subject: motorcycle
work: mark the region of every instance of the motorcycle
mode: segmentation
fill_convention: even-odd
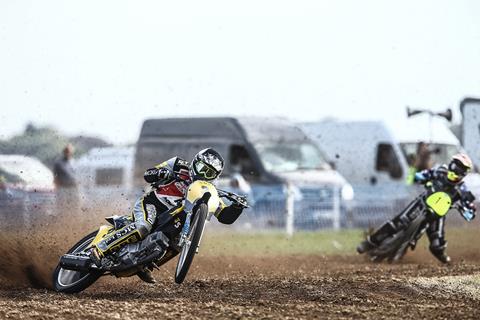
[[[394,233],[387,236],[377,245],[373,245],[368,239],[362,242],[357,248],[358,253],[362,254],[365,253],[369,256],[371,261],[378,262],[386,259],[389,262],[396,262],[402,259],[409,249],[414,250],[418,241],[423,235],[428,227],[428,223],[434,219],[444,217],[452,209],[456,209],[468,220],[466,216],[468,212],[464,207],[459,204],[452,204],[452,198],[448,193],[434,190],[431,184],[426,184],[426,190],[410,203],[395,219],[396,223],[390,222],[392,228],[396,230]],[[468,192],[463,200],[467,202],[472,202],[475,198],[471,192]]]
[[[157,269],[179,254],[175,272],[175,282],[180,285],[184,280],[192,263],[194,256],[198,252],[206,224],[216,212],[220,204],[220,198],[225,198],[231,201],[235,201],[244,207],[248,208],[246,198],[233,193],[218,189],[212,184],[206,181],[198,180],[189,185],[183,205],[170,214],[174,216],[183,210],[186,214],[181,232],[171,240],[157,227],[146,237],[141,241],[127,244],[108,254],[106,259],[108,263],[99,267],[91,260],[89,253],[92,247],[101,241],[104,236],[125,226],[125,217],[110,217],[105,219],[112,225],[103,225],[97,230],[87,235],[75,244],[66,254],[62,256],[53,274],[53,286],[56,291],[66,293],[75,293],[83,291],[104,275],[112,275],[118,277],[130,277],[146,267]]]

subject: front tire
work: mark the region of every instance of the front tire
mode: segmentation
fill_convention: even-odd
[[[195,213],[192,224],[185,243],[180,253],[180,256],[177,264],[175,276],[175,282],[180,285],[184,280],[187,274],[194,257],[197,251],[201,238],[203,234],[205,223],[208,211],[207,204],[201,204],[198,208]]]
[[[53,273],[53,287],[57,292],[68,293],[77,293],[83,291],[97,280],[104,272],[94,270],[86,272],[83,272],[65,269],[58,265]],[[99,231],[97,230],[84,237],[71,248],[67,253],[78,253],[86,249],[91,243]]]

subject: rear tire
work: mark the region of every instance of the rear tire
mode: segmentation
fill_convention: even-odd
[[[97,280],[103,273],[103,271],[95,271],[83,272],[65,269],[59,266],[58,264],[52,276],[54,289],[58,292],[67,293],[77,293],[83,291]],[[67,253],[77,253],[82,251],[89,246],[99,231],[97,230],[84,237],[71,248]]]
[[[180,285],[184,280],[187,274],[196,252],[203,234],[206,219],[208,211],[207,205],[202,203],[195,212],[189,233],[187,237],[187,241],[190,240],[189,244],[185,243],[180,253],[180,256],[177,264],[175,276],[175,282]]]

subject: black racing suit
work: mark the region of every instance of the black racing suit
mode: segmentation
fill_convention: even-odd
[[[178,235],[185,221],[186,214],[182,209],[182,203],[189,185],[192,181],[189,169],[190,166],[188,162],[178,157],[174,157],[156,166],[145,171],[144,176],[145,181],[153,185],[153,189],[147,192],[136,201],[131,217],[128,218],[129,223],[112,233],[106,236],[96,247],[102,255],[127,243],[135,242],[145,238],[152,230],[157,228],[165,234],[170,239]],[[232,224],[242,213],[243,207],[235,202],[228,207],[220,199],[220,206],[215,215],[220,222],[226,224]],[[166,169],[173,174],[169,178],[163,179],[160,177]],[[174,176],[180,177],[181,182],[174,178]]]
[[[436,191],[442,191],[450,195],[453,203],[460,200],[462,207],[466,210],[472,210],[472,219],[475,211],[473,194],[469,191],[463,181],[455,182],[450,181],[447,177],[449,168],[445,165],[419,172],[415,176],[415,182],[425,184]],[[445,224],[445,216],[441,217],[434,215],[429,215],[422,228],[426,228],[426,232],[430,243],[429,249],[434,256],[443,262],[448,261],[448,256],[444,255],[447,244],[444,228]],[[394,234],[407,225],[410,220],[408,213],[411,211],[407,210],[402,212],[391,220],[386,223],[368,237],[368,241],[375,246],[379,245],[384,239]]]

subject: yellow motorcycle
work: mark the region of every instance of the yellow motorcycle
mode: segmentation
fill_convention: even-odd
[[[91,285],[103,275],[113,275],[117,277],[130,277],[147,266],[157,268],[179,254],[178,260],[175,272],[175,282],[181,284],[185,278],[195,255],[198,251],[205,229],[206,221],[210,220],[212,216],[217,213],[222,203],[221,198],[226,198],[231,201],[235,201],[244,207],[248,207],[245,197],[229,192],[218,189],[212,184],[206,181],[197,180],[189,186],[183,205],[170,214],[174,216],[182,211],[186,213],[181,232],[173,239],[168,239],[158,228],[153,230],[146,238],[141,241],[125,245],[112,253],[111,265],[97,267],[90,258],[89,253],[92,247],[102,240],[107,235],[119,228],[115,228],[116,220],[111,217],[106,220],[112,224],[101,226],[98,230],[87,235],[76,244],[62,257],[53,274],[53,283],[55,291],[67,293],[74,293],[82,291]],[[126,255],[126,246],[135,246],[136,254],[132,258],[124,259],[119,263],[119,258]],[[130,263],[124,263],[125,259]]]

